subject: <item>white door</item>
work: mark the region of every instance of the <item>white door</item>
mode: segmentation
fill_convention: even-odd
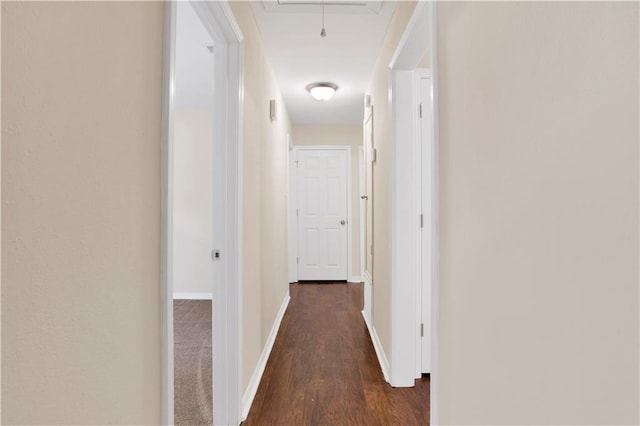
[[[374,192],[373,175],[374,153],[373,124],[373,106],[370,106],[369,113],[364,125],[364,150],[365,172],[365,263],[364,271],[369,281],[373,286],[373,200]]]
[[[419,130],[421,153],[421,160],[422,188],[421,192],[422,204],[421,252],[422,310],[422,342],[421,373],[431,373],[431,286],[433,270],[433,181],[434,172],[433,167],[434,161],[432,120],[431,107],[431,82],[429,78],[419,78],[419,93],[421,108],[421,115],[419,123]]]
[[[326,149],[299,149],[298,154],[298,280],[347,280],[347,234],[348,230],[347,215],[347,151]]]

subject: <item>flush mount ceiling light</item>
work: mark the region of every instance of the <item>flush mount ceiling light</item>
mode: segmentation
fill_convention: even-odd
[[[320,101],[325,101],[330,99],[334,95],[338,88],[336,84],[324,82],[320,83],[315,83],[309,84],[306,88],[314,98]]]

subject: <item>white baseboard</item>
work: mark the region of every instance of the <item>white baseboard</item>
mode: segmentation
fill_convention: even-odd
[[[213,294],[211,293],[185,292],[176,292],[172,295],[174,300],[213,300]]]
[[[277,335],[281,323],[290,300],[290,297],[288,291],[284,298],[260,357],[242,399],[242,421],[246,420],[250,409],[256,394],[263,374]]]
[[[353,276],[348,279],[349,284],[350,283],[359,283],[363,282],[363,278],[359,276]]]
[[[367,320],[366,316],[363,311],[362,314],[370,334],[371,338],[384,378],[387,383],[390,383],[390,377],[389,373],[390,369],[389,363],[381,344],[378,336],[374,326]]]

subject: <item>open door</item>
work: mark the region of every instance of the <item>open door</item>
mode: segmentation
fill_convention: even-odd
[[[373,190],[373,166],[375,159],[375,152],[373,134],[373,106],[369,106],[364,123],[363,136],[364,134],[364,164],[365,168],[364,185],[365,192],[361,197],[362,202],[364,202],[364,228],[365,232],[364,239],[364,280],[365,284],[364,295],[364,314],[367,321],[372,322],[372,298],[373,276]]]

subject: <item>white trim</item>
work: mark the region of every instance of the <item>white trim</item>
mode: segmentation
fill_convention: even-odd
[[[365,195],[366,190],[365,185],[365,173],[366,173],[364,161],[364,146],[360,145],[358,148],[358,153],[359,175],[358,174],[359,184],[358,208],[360,229],[359,232],[359,252],[360,272],[360,276],[364,277],[365,264],[366,260],[365,249],[366,230],[365,223],[366,219],[365,217],[366,199],[360,198]]]
[[[422,306],[422,263],[423,258],[422,253],[422,238],[423,229],[419,229],[414,240],[414,251],[416,254],[416,260],[413,265],[415,270],[414,275],[416,284],[415,289],[415,334],[414,339],[416,340],[415,349],[415,378],[420,377],[422,368],[422,346],[421,342]],[[414,144],[414,166],[417,174],[418,180],[414,186],[414,215],[418,217],[422,214],[422,182],[423,178],[422,173],[422,135],[419,117],[413,119],[416,144]],[[414,98],[418,104],[421,100],[420,95],[420,84],[419,71],[414,71],[413,82]]]
[[[297,233],[298,221],[298,217],[296,213],[297,205],[297,186],[298,182],[297,167],[293,164],[297,162],[297,153],[289,135],[288,137],[288,186],[287,190],[288,198],[288,230],[288,277],[289,282],[298,282],[298,276],[297,260],[298,252],[298,238]]]
[[[347,146],[347,218],[347,281],[353,273],[353,235],[352,228],[353,224],[352,209],[353,200],[352,187],[352,151],[351,146]]]
[[[439,426],[439,400],[440,386],[439,363],[439,301],[440,284],[439,277],[439,190],[440,186],[439,171],[439,117],[438,84],[439,80],[438,73],[438,50],[437,27],[437,8],[434,2],[430,2],[431,11],[429,25],[431,31],[430,44],[432,75],[431,83],[432,103],[433,151],[433,198],[434,202],[432,230],[433,240],[432,244],[433,262],[433,267],[431,289],[431,334],[431,360],[430,389],[430,425]]]
[[[364,282],[362,277],[360,276],[351,276],[347,281],[350,283],[360,283]]]
[[[176,300],[213,300],[213,294],[204,292],[178,292],[173,294],[173,299]]]
[[[256,394],[266,366],[268,360],[274,344],[283,318],[290,300],[290,297],[288,291],[284,298],[268,337],[262,352],[252,376],[242,399],[242,421],[245,421],[247,417]]]
[[[430,48],[431,34],[427,25],[424,25],[425,21],[429,22],[432,14],[432,1],[419,0],[416,5],[404,32],[390,61],[389,69],[395,69],[408,70],[415,69],[424,55]]]
[[[191,2],[192,6],[216,44],[214,66],[214,85],[217,89],[214,104],[214,121],[213,192],[214,214],[220,219],[214,222],[213,237],[214,248],[222,251],[221,261],[214,262],[213,335],[213,408],[215,425],[239,425],[241,414],[241,373],[240,366],[242,350],[241,297],[242,236],[241,219],[242,209],[240,191],[242,184],[242,119],[243,97],[242,78],[243,36],[226,1],[220,2]],[[174,75],[176,2],[168,2],[165,19],[166,30],[163,90],[162,214],[163,232],[163,271],[162,368],[162,424],[173,424],[173,325],[172,314],[173,286],[171,280],[171,265],[172,261],[171,242],[172,219],[171,214],[173,163],[172,136]]]
[[[387,358],[378,336],[375,328],[370,322],[363,311],[363,317],[371,338],[384,378],[386,382],[390,382],[390,377],[389,373],[390,369],[389,362]]]
[[[295,158],[298,158],[297,151],[314,150],[331,150],[346,151],[347,157],[347,177],[346,175],[347,183],[347,201],[346,205],[347,209],[347,247],[346,251],[347,257],[347,270],[344,279],[345,281],[349,281],[352,273],[352,235],[351,229],[352,221],[352,167],[351,169],[352,154],[351,145],[303,145],[295,146],[295,144],[293,149]],[[298,248],[296,243],[295,252],[295,258],[298,258]],[[291,220],[288,225],[291,226]],[[298,200],[296,196],[296,204]]]
[[[161,234],[162,257],[161,276],[162,293],[161,330],[162,337],[161,354],[161,363],[162,367],[161,376],[161,424],[166,425],[174,424],[174,345],[173,322],[173,284],[172,279],[173,249],[173,208],[173,187],[172,183],[173,169],[173,146],[172,142],[173,126],[175,74],[176,2],[169,2],[164,11],[164,27],[162,104],[161,181],[162,188],[161,211],[161,221],[162,225]]]

